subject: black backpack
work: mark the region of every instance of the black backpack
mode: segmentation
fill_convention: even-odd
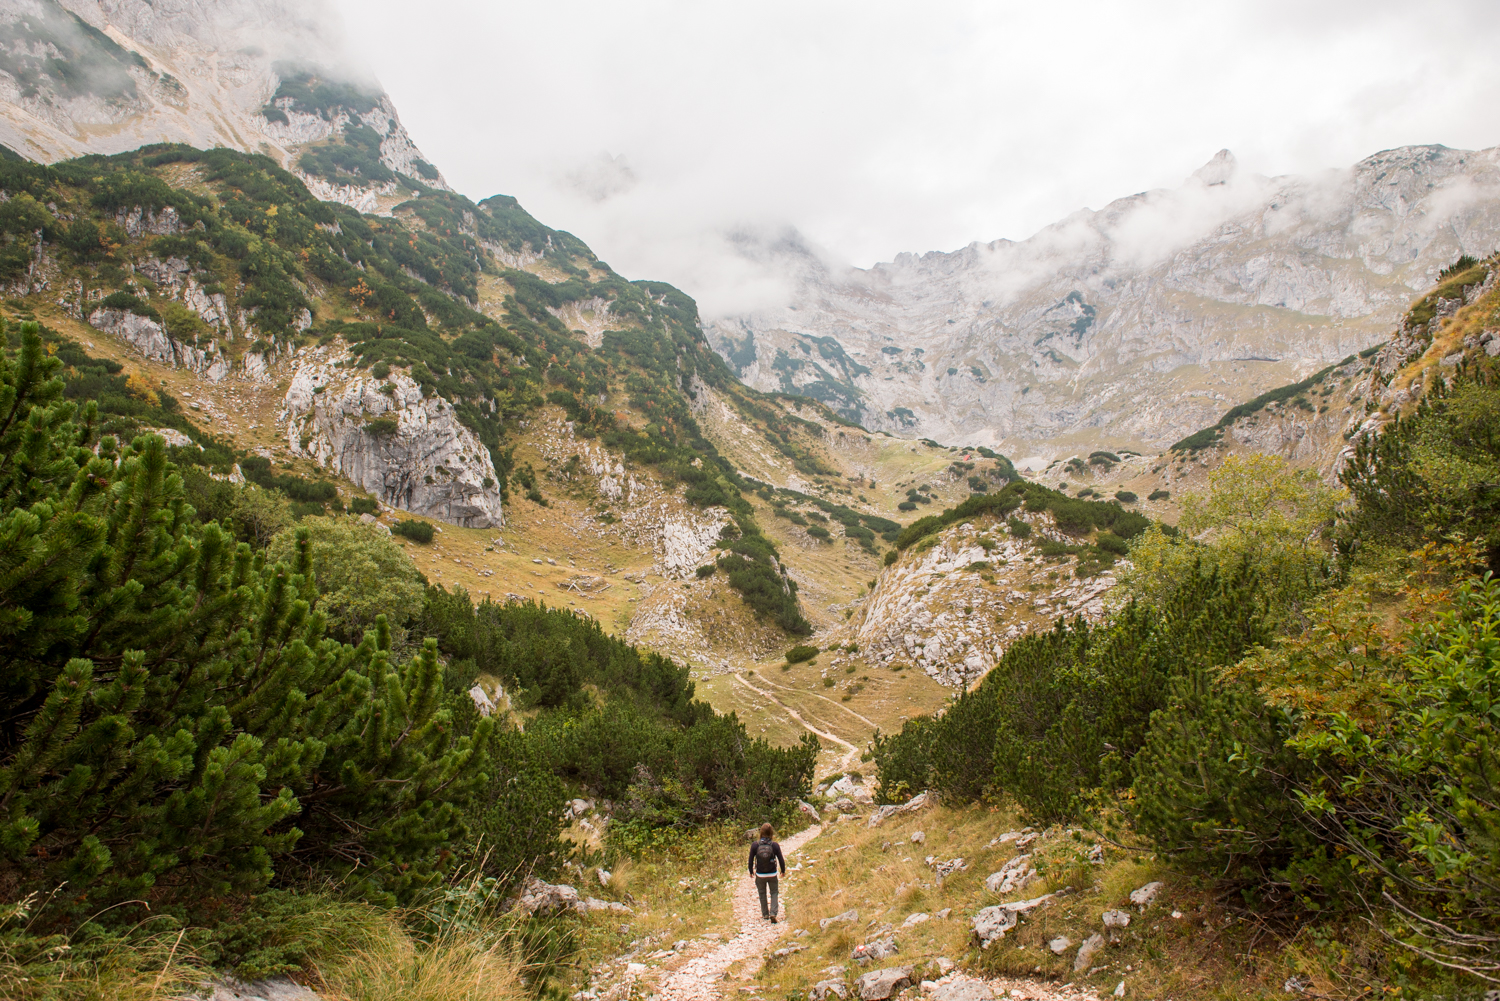
[[[758,864],[757,869],[761,871],[774,871],[774,864],[768,868],[765,864],[774,862],[777,853],[774,842],[763,840],[756,845],[755,853]]]

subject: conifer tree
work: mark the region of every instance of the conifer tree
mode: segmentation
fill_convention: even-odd
[[[25,324],[18,353],[0,358],[0,869],[17,889],[51,891],[79,912],[125,899],[161,899],[187,889],[198,896],[253,889],[272,879],[277,859],[291,853],[319,871],[359,871],[362,889],[371,897],[395,898],[436,877],[444,849],[464,836],[464,810],[486,783],[492,725],[484,719],[457,737],[434,643],[405,665],[393,665],[385,620],[355,648],[326,638],[304,534],[291,563],[271,563],[215,525],[199,526],[160,436],[144,435],[127,444],[95,436],[95,408],[64,401],[58,361],[48,356],[35,324]]]

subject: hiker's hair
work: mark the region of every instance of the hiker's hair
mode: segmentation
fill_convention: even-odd
[[[774,832],[771,824],[769,822],[761,824],[760,833],[763,838],[768,838],[772,837]]]

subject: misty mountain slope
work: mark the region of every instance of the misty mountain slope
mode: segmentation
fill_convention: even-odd
[[[140,0],[0,0],[0,143],[29,159],[52,162],[89,153],[119,153],[162,141],[265,153],[299,174],[317,196],[369,211],[390,208],[421,186],[446,189],[440,173],[421,156],[380,87],[349,68],[322,4],[279,0],[206,0],[186,5],[151,4]]]
[[[793,301],[786,308],[716,321],[706,328],[711,344],[751,386],[814,396],[873,430],[1000,448],[1013,457],[1039,456],[1038,469],[1061,452],[1085,446],[1160,449],[1212,421],[1229,406],[1308,374],[1382,339],[1413,296],[1461,253],[1488,254],[1500,240],[1500,148],[1470,153],[1432,145],[1386,151],[1345,170],[1316,177],[1249,178],[1225,150],[1178,189],[1143,193],[1068,218],[1019,243],[1003,240],[946,253],[906,255],[868,270],[836,271],[794,244],[775,248],[772,257],[794,277]]]

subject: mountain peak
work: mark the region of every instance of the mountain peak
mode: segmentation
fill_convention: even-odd
[[[1228,183],[1234,175],[1237,169],[1237,161],[1229,149],[1221,149],[1203,166],[1193,173],[1192,177],[1206,186],[1211,186]]]

